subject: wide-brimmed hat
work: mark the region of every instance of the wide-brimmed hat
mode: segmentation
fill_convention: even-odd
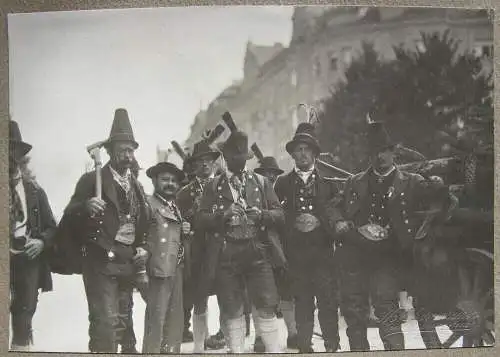
[[[136,149],[139,145],[135,140],[133,132],[129,118],[127,110],[122,108],[120,108],[115,110],[115,113],[109,137],[106,142],[106,146],[114,142],[119,141],[131,141]]]
[[[248,142],[248,138],[247,134],[242,131],[238,130],[231,133],[227,140],[223,143],[221,149],[224,156],[244,156],[248,160],[252,159],[254,155],[249,149]]]
[[[203,156],[210,156],[214,161],[219,158],[220,154],[220,152],[212,148],[206,140],[202,140],[194,144],[192,153],[188,159],[191,163],[195,161],[197,159]]]
[[[315,132],[315,128],[313,124],[306,122],[304,123],[300,123],[297,128],[294,136],[291,141],[288,142],[285,147],[288,153],[291,155],[296,145],[300,143],[304,143],[310,146],[318,156],[320,152],[320,146],[317,138]]]
[[[389,149],[394,149],[396,145],[391,139],[387,131],[383,122],[377,121],[368,123],[368,130],[367,134],[368,140],[368,147],[371,152],[380,152]]]
[[[23,157],[32,150],[32,145],[29,144],[23,141],[22,138],[18,123],[10,119],[9,124],[9,149],[13,156],[18,159]]]
[[[174,164],[169,162],[160,162],[155,165],[147,169],[146,174],[147,176],[151,178],[155,177],[159,174],[165,172],[169,172],[173,174],[178,178],[179,182],[183,182],[185,178],[185,173]]]
[[[254,169],[255,172],[259,174],[263,175],[267,172],[272,172],[277,175],[280,175],[285,172],[281,169],[280,169],[275,158],[271,156],[263,157],[260,161],[260,166]]]

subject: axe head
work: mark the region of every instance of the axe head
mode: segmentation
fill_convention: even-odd
[[[187,156],[186,154],[177,141],[171,141],[172,146],[177,154],[181,157],[181,158],[184,162],[187,158]]]
[[[262,152],[256,143],[254,143],[251,145],[251,149],[257,158],[261,163],[264,157],[264,156]]]
[[[208,144],[209,145],[213,144],[214,141],[221,136],[221,135],[225,130],[224,126],[222,124],[218,124],[209,134],[206,138],[206,141]]]
[[[88,145],[86,148],[88,152],[88,153],[92,155],[97,150],[98,150],[103,147],[106,142],[106,140],[102,141],[99,141],[95,143]]]
[[[227,110],[222,116],[223,121],[224,121],[230,130],[232,132],[233,132],[237,131],[237,127],[231,115]]]

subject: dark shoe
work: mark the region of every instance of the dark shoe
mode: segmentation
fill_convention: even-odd
[[[287,348],[292,349],[298,349],[298,339],[296,334],[294,335],[292,335],[287,338]]]
[[[216,339],[225,341],[225,337],[221,329],[219,329],[219,330],[214,336]]]
[[[254,347],[254,352],[257,353],[265,353],[265,346],[261,337],[259,336],[255,338]]]
[[[135,346],[122,346],[121,349],[121,354],[139,354],[139,353]]]
[[[226,345],[225,340],[223,334],[221,340],[217,335],[210,336],[205,342],[205,349],[208,350],[218,350],[223,349]]]
[[[314,351],[312,347],[313,346],[308,346],[310,347],[300,348],[299,349],[299,353],[314,353]]]
[[[189,330],[184,330],[183,335],[183,343],[189,342],[193,342],[193,333]]]

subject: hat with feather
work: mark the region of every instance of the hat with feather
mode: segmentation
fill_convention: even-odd
[[[287,143],[285,147],[288,153],[291,154],[299,143],[304,143],[308,145],[312,148],[316,155],[320,155],[320,147],[315,131],[315,126],[318,121],[317,114],[313,108],[311,108],[304,104],[298,105],[306,107],[308,114],[308,121],[300,123],[297,128],[293,138]]]
[[[248,143],[248,138],[247,134],[237,128],[231,115],[228,111],[223,114],[223,120],[231,131],[230,135],[227,139],[221,146],[222,153],[226,156],[226,155],[235,156],[244,156],[248,160],[253,158],[253,153],[249,150]]]

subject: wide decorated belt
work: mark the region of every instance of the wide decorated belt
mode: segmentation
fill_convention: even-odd
[[[296,219],[294,224],[295,228],[301,232],[310,232],[314,230],[320,226],[320,223],[319,219],[315,216],[311,214],[307,213],[301,213]]]
[[[131,245],[134,243],[135,239],[135,225],[132,223],[125,223],[119,227],[118,231],[115,237],[115,241],[119,242],[125,245]]]
[[[250,220],[245,216],[233,216],[227,226],[226,231],[226,236],[234,240],[246,240],[256,238],[258,231],[257,227],[254,222]]]
[[[380,241],[385,240],[388,238],[389,234],[388,228],[383,227],[377,224],[375,224],[369,223],[371,224],[366,224],[357,228],[358,232],[365,238],[371,241],[377,242]]]

